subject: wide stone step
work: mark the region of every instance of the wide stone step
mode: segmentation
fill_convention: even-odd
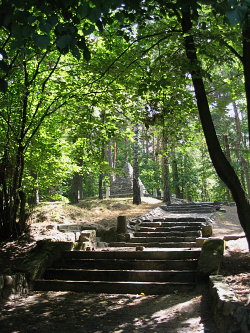
[[[33,289],[37,291],[73,291],[78,292],[101,293],[124,294],[141,294],[141,293],[154,295],[155,294],[170,294],[177,291],[186,291],[191,290],[195,287],[195,283],[190,283],[182,282],[184,283],[166,282],[127,282],[121,281],[117,282],[111,281],[72,281],[50,280],[35,280],[34,283]]]
[[[191,213],[202,214],[206,214],[213,213],[214,211],[214,210],[207,208],[199,208],[201,209],[195,208],[187,209],[181,208],[183,209],[177,209],[171,208],[167,210],[169,211],[168,212],[172,213],[187,214]]]
[[[148,227],[140,226],[139,231],[140,232],[193,232],[199,232],[202,228],[195,226],[182,226],[164,227],[159,226],[157,227]]]
[[[205,225],[205,223],[199,222],[187,222],[189,221],[183,222],[178,221],[176,222],[168,222],[164,221],[160,222],[158,221],[156,222],[143,222],[138,226],[141,227],[188,227],[190,226],[198,228],[203,228],[201,227]]]
[[[201,222],[206,223],[207,221],[207,219],[203,217],[196,217],[190,216],[187,216],[183,217],[157,217],[150,219],[143,219],[143,222]]]
[[[183,208],[193,209],[191,208],[207,208],[211,209],[216,210],[218,206],[213,204],[214,203],[188,203],[184,204],[177,204],[161,205],[162,210],[163,209],[176,208],[180,209]]]
[[[167,271],[157,270],[96,270],[74,269],[52,269],[47,269],[44,275],[45,279],[59,280],[82,281],[122,281],[155,282],[164,282],[168,281],[175,282],[195,282],[195,271],[190,271],[182,270],[184,271],[174,270]]]
[[[189,248],[196,247],[196,242],[160,242],[162,243],[156,242],[142,243],[136,242],[138,243],[122,242],[112,242],[108,244],[111,247],[135,247],[139,246],[139,247],[143,245],[144,247],[155,248]]]
[[[163,242],[171,242],[169,243],[176,242],[195,242],[196,238],[197,237],[179,237],[175,236],[171,237],[152,237],[146,236],[148,237],[131,237],[129,241],[127,242],[137,243],[135,242],[143,243],[147,243],[152,242],[150,243],[158,242],[162,243]]]
[[[193,249],[174,249],[151,251],[153,250],[141,251],[126,251],[125,249],[121,251],[116,251],[118,250],[113,251],[109,250],[105,251],[65,251],[63,255],[63,259],[110,259],[143,260],[168,260],[191,259],[198,259],[201,252],[197,247]]]
[[[153,231],[143,232],[141,231],[133,233],[134,237],[198,237],[202,234],[201,233],[200,231],[173,231],[163,232],[159,232],[153,230]]]
[[[59,268],[97,269],[112,269],[119,270],[117,269],[130,270],[166,270],[192,270],[196,269],[197,265],[197,259],[170,260],[155,260],[125,259],[72,259],[70,260],[58,261],[52,266]]]

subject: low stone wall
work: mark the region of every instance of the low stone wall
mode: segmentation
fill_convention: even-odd
[[[61,256],[63,251],[70,250],[74,247],[75,243],[71,242],[53,242],[46,240],[44,241],[38,241],[36,246],[27,256],[22,262],[18,264],[13,268],[13,272],[6,274],[0,276],[0,300],[11,298],[27,293],[31,289],[33,280],[40,277],[49,266],[57,259]]]
[[[234,293],[226,282],[224,277],[220,275],[210,276],[210,293],[212,300],[214,318],[217,324],[220,333],[250,333],[250,308],[239,302]]]

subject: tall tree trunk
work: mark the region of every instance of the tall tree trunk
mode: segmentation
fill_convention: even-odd
[[[225,151],[225,155],[228,160],[230,163],[232,162],[230,148],[228,136],[227,134],[224,134]]]
[[[245,159],[242,153],[241,148],[241,144],[242,144],[244,148],[244,142],[242,137],[241,124],[240,118],[236,104],[233,101],[233,108],[235,117],[236,135],[236,143],[235,148],[236,154],[240,168],[241,182],[242,180],[243,187],[246,181],[248,193],[248,197],[250,200],[250,175],[249,170],[250,168],[248,160]]]
[[[167,203],[167,204],[171,204],[170,184],[169,169],[169,159],[167,155],[168,151],[168,140],[167,136],[165,132],[167,130],[163,129],[163,135],[162,139],[163,153],[164,154],[162,160],[162,167],[163,187],[163,201]]]
[[[243,49],[242,60],[244,72],[245,86],[246,99],[247,105],[248,125],[248,135],[249,133],[248,141],[250,147],[250,60],[249,62],[250,56],[250,29],[249,25],[245,24],[242,31],[242,41]]]
[[[191,10],[190,6],[185,6],[182,10],[182,17],[181,22],[184,35],[184,43],[187,57],[190,63],[190,71],[194,88],[198,109],[209,153],[213,164],[219,176],[228,187],[229,188],[236,203],[239,218],[241,225],[245,232],[250,249],[250,205],[245,192],[232,166],[231,166],[221,148],[214,126],[211,115],[207,97],[202,76],[202,69],[197,57],[197,52],[192,32],[192,27]],[[249,81],[249,92],[250,90],[250,79]]]
[[[141,198],[139,180],[139,151],[138,147],[139,139],[139,130],[138,125],[136,125],[134,130],[135,134],[135,139],[133,152],[134,156],[133,161],[133,204],[139,205],[140,203],[141,205]]]
[[[99,174],[98,189],[98,197],[101,201],[103,198],[103,174]]]
[[[71,203],[73,204],[78,203],[81,196],[82,188],[82,177],[79,173],[75,172],[72,179],[71,184],[71,186],[69,198]]]
[[[171,152],[172,158],[172,169],[173,181],[174,191],[177,199],[178,198],[182,198],[181,192],[179,184],[179,174],[177,161],[174,147]]]

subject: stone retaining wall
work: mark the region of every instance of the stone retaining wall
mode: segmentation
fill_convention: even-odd
[[[210,293],[212,300],[214,318],[218,327],[220,333],[250,333],[250,307],[246,306],[240,302],[239,302],[234,293],[226,282],[224,277],[219,275],[210,276]]]
[[[70,250],[74,247],[74,243],[70,242],[53,242],[47,240],[43,241],[38,241],[36,247],[29,253],[25,259],[14,267],[12,272],[8,274],[0,275],[0,300],[4,299],[13,298],[20,295],[25,294],[31,289],[33,280],[39,278],[48,267],[57,259],[61,256],[63,251]]]

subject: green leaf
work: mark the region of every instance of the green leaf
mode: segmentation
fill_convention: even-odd
[[[8,83],[4,79],[0,78],[0,91],[4,93],[6,92],[8,87]]]
[[[34,38],[35,43],[41,48],[46,49],[48,46],[50,42],[50,37],[47,35],[36,35]]]
[[[58,48],[62,50],[68,47],[69,47],[70,44],[72,39],[71,35],[67,34],[64,35],[58,38],[56,44]]]

